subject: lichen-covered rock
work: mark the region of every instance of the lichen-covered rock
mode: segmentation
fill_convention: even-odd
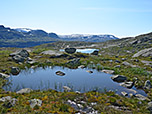
[[[10,108],[16,104],[17,100],[16,98],[12,98],[11,96],[8,96],[0,98],[0,102],[4,102],[3,106],[8,107],[6,108]]]
[[[119,75],[115,75],[111,77],[112,80],[118,82],[123,82],[127,80],[127,77]]]
[[[76,48],[65,48],[65,52],[71,54],[75,53],[76,52]]]
[[[42,100],[38,99],[31,99],[30,101],[29,99],[30,107],[33,108],[37,105],[37,106],[41,106],[42,104]]]

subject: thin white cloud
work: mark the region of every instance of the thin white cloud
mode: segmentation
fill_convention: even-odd
[[[142,13],[147,13],[145,12],[150,13],[152,12],[152,9],[131,9],[127,8],[129,9],[125,8],[107,8],[93,7],[86,7],[84,8],[80,8],[80,10],[93,11],[98,11],[111,12],[135,12],[139,13],[137,12],[141,13],[144,12]]]

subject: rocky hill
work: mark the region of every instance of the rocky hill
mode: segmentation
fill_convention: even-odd
[[[68,35],[58,35],[55,33],[47,33],[46,31],[42,30],[34,30],[27,28],[19,28],[13,29],[6,27],[5,27],[2,25],[0,25],[0,47],[30,47],[46,43],[49,43],[57,41],[76,41],[93,42],[104,42],[108,40],[114,40],[118,39],[118,38],[112,35],[84,35],[80,34]]]

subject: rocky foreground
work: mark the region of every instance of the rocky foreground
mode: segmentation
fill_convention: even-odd
[[[91,54],[76,53],[75,50],[79,47],[79,43],[71,42],[59,42],[48,44],[46,44],[32,48],[17,49],[15,48],[1,48],[0,51],[0,88],[0,113],[60,113],[85,113],[96,114],[100,113],[105,114],[114,113],[118,114],[125,113],[130,114],[134,113],[145,114],[152,113],[152,85],[151,87],[152,79],[152,58],[151,41],[147,40],[142,40],[137,37],[135,42],[130,43],[130,40],[124,44],[124,40],[107,44],[97,43],[86,45],[81,48],[95,48],[100,50]],[[143,90],[147,93],[146,97],[136,93],[134,90],[134,94],[128,94],[122,91],[120,96],[111,91],[106,91],[102,93],[95,91],[84,93],[71,91],[71,88],[67,87],[68,86],[63,87],[66,92],[59,92],[50,89],[46,91],[32,90],[29,88],[25,88],[21,90],[16,92],[4,91],[1,87],[7,83],[7,79],[11,74],[16,75],[23,69],[28,68],[44,67],[47,66],[63,66],[71,68],[81,68],[90,67],[106,73],[113,74],[111,78],[112,80],[117,82],[121,82],[121,86],[128,88],[132,91],[132,87],[134,86]],[[65,50],[67,52],[60,52],[61,47],[64,48],[69,47],[73,47]],[[63,77],[64,73],[59,71],[55,73]],[[92,71],[88,71],[86,72],[93,73]],[[138,48],[133,46],[140,46]],[[142,47],[147,46],[144,48]]]

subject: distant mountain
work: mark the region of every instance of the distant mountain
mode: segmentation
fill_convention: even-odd
[[[47,33],[46,31],[38,29],[37,30],[33,30],[29,28],[20,28],[12,29],[8,27],[4,27],[3,25],[0,25],[0,47],[28,47],[38,45],[45,43],[49,43],[53,41],[53,42],[56,41],[76,41],[93,42],[104,42],[108,40],[114,40],[118,39],[118,38],[112,35],[85,35],[81,34],[63,35],[58,35],[55,33]]]
[[[113,40],[120,39],[118,38],[113,35],[91,35],[77,34],[73,34],[71,35],[59,35],[60,39],[67,41],[78,41],[93,42],[104,42],[108,40]]]

